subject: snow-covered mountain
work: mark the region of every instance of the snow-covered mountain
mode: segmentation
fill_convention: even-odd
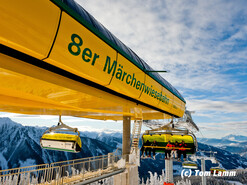
[[[237,135],[230,134],[230,135],[224,137],[221,139],[227,139],[232,141],[243,142],[241,141],[247,142],[247,136]]]
[[[106,143],[114,147],[115,148],[122,148],[122,133],[118,132],[116,132],[109,130],[110,131],[105,130],[102,132],[89,132],[85,131],[81,133],[81,135],[86,137],[98,140]]]
[[[246,136],[236,135],[229,135],[220,139],[210,138],[198,138],[198,141],[202,143],[207,144],[223,149],[232,153],[238,154],[242,156],[243,157],[247,158],[247,138]]]
[[[205,144],[199,143],[198,146],[198,150],[197,155],[199,156],[201,155],[208,156],[209,158],[210,154],[205,152],[200,152],[202,151],[206,151],[211,152],[209,151],[216,152],[217,152],[214,156],[219,163],[220,164],[214,164],[210,161],[206,161],[206,170],[208,170],[213,166],[217,166],[219,165],[225,168],[226,169],[234,169],[243,168],[247,168],[247,159],[237,154],[234,154],[228,151],[212,146]]]
[[[33,165],[37,164],[50,163],[58,161],[70,160],[71,159],[102,155],[106,154],[115,150],[115,146],[109,145],[97,139],[81,136],[82,144],[83,148],[80,153],[76,153],[65,152],[46,150],[40,147],[39,141],[42,135],[47,128],[43,127],[39,127],[23,126],[20,124],[14,122],[8,118],[0,118],[0,169],[15,168],[15,167]]]

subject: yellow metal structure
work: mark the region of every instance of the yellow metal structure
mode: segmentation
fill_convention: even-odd
[[[152,77],[146,73],[137,65],[132,62],[117,49],[99,36],[93,29],[89,29],[78,17],[78,15],[70,9],[61,1],[54,0],[50,1],[46,0],[26,0],[20,1],[16,0],[2,1],[0,7],[0,42],[1,46],[0,61],[0,111],[5,112],[11,112],[27,114],[66,115],[105,120],[122,120],[122,116],[130,116],[134,118],[136,109],[142,110],[144,120],[159,119],[163,119],[169,117],[182,117],[185,109],[185,101],[178,97],[174,93]]]
[[[45,1],[40,0],[36,1],[30,0],[21,1],[15,0],[3,0],[0,4],[0,27],[1,25],[0,34],[0,43],[7,46],[15,49],[19,51],[35,57],[39,59],[45,58],[48,54],[53,43],[59,21],[60,13],[60,9],[55,5],[49,1],[45,0]]]
[[[112,62],[117,59],[117,52],[95,35],[84,27],[70,16],[66,13],[62,12],[62,16],[59,31],[57,35],[56,41],[51,52],[50,56],[45,61],[49,63],[72,73],[104,86],[109,85],[112,76],[107,73],[103,71],[105,61],[107,57],[111,58]],[[70,52],[68,51],[69,47],[72,51]]]

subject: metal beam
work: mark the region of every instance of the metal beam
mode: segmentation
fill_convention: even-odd
[[[84,185],[92,183],[96,181],[98,181],[112,176],[116,175],[125,171],[125,168],[115,171],[113,171],[113,172],[102,175],[101,176],[86,180],[82,182],[77,183],[74,185]]]
[[[147,73],[159,73],[157,72],[162,73],[160,72],[164,73],[162,72],[166,73],[169,73],[171,71],[167,70],[161,70],[153,71],[155,70],[151,71],[152,70],[148,71],[144,71]]]

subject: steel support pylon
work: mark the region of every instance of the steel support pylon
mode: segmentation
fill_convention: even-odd
[[[165,182],[168,183],[173,183],[173,160],[167,159],[165,161]]]
[[[129,116],[123,116],[123,130],[122,145],[122,154],[123,156],[126,160],[127,163],[129,160],[128,155],[129,157],[130,151],[130,135],[131,121],[131,117]]]
[[[201,160],[201,170],[203,173],[204,174],[205,174],[206,169],[205,168],[205,160],[203,157]],[[207,176],[203,175],[202,175],[202,185],[206,185],[206,177]]]

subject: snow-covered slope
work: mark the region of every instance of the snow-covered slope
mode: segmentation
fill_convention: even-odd
[[[242,156],[243,157],[247,158],[247,138],[246,136],[236,135],[229,135],[220,139],[210,138],[198,138],[198,141],[202,143],[207,144],[223,149],[232,153],[238,154]]]

